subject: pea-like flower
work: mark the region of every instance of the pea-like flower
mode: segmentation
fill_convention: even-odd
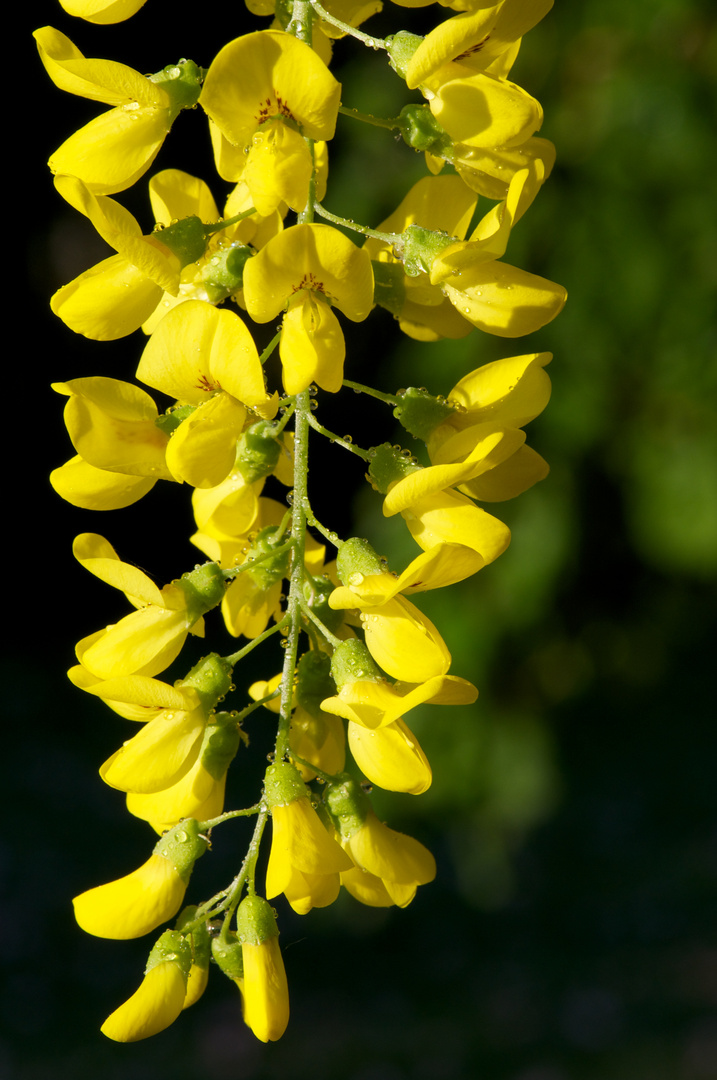
[[[222,482],[235,464],[237,445],[247,418],[247,406],[268,415],[275,413],[278,399],[267,394],[261,365],[253,338],[239,316],[228,310],[219,310],[199,300],[190,300],[168,313],[158,326],[145,348],[137,370],[137,377],[144,383],[162,391],[180,403],[196,407],[174,431],[166,450],[167,465],[174,478],[200,488],[214,487]]]
[[[248,261],[244,270],[244,301],[249,314],[256,322],[268,322],[284,311],[280,349],[284,385],[288,394],[297,394],[314,382],[330,392],[338,391],[342,383],[345,352],[344,337],[333,306],[356,323],[365,319],[373,306],[373,276],[369,254],[336,229],[322,224],[300,224],[286,230],[269,241],[256,256]]]
[[[150,954],[142,983],[137,991],[106,1019],[100,1030],[109,1038],[118,1042],[134,1042],[156,1034],[170,1026],[180,1014],[185,1006],[188,980],[191,962],[191,948],[186,939],[177,931],[166,931],[158,940]]]
[[[48,162],[53,172],[78,177],[93,192],[106,195],[124,190],[137,181],[150,166],[180,111],[195,104],[200,92],[200,71],[192,61],[183,61],[147,78],[127,66],[113,61],[86,58],[66,36],[51,27],[44,27],[34,33],[41,59],[50,77],[59,88],[115,107],[90,122],[65,141]]]
[[[82,929],[95,936],[121,940],[143,936],[174,916],[181,906],[195,862],[206,850],[207,842],[200,834],[197,822],[189,819],[163,836],[156,845],[149,859],[136,870],[126,876],[82,893],[73,900],[76,920]]]
[[[160,589],[139,569],[121,561],[109,543],[97,534],[86,533],[77,537],[73,547],[75,555],[85,568],[109,584],[121,589],[139,609],[118,622],[81,640],[76,647],[77,659],[90,673],[101,680],[135,674],[152,676],[163,670],[178,656],[189,632],[204,636],[203,614],[220,602],[224,592],[223,576],[215,564],[207,564]]]
[[[265,785],[266,798],[271,810],[273,830],[272,842],[267,871],[267,897],[271,899],[283,892],[296,912],[305,915],[313,907],[326,906],[335,900],[340,889],[339,872],[351,867],[351,861],[322,823],[310,800],[308,792],[294,766],[287,763],[276,763],[267,770]]]
[[[314,164],[306,139],[325,141],[333,138],[340,99],[340,86],[323,62],[309,46],[280,30],[265,30],[243,36],[225,45],[209,67],[199,102],[228,143],[248,151],[242,177],[250,189],[254,205],[262,216],[269,214],[283,202],[299,212],[305,208]]]
[[[326,798],[340,835],[342,845],[355,864],[354,870],[342,873],[342,884],[361,901],[381,907],[387,902],[381,897],[388,893],[389,901],[403,907],[412,901],[419,884],[427,884],[435,878],[436,866],[433,856],[422,844],[413,838],[391,829],[377,818],[367,797],[356,780],[344,774],[341,783],[329,787]],[[362,888],[361,878],[355,872],[356,868],[369,875],[368,888]]]
[[[68,397],[63,418],[78,455],[51,473],[51,482],[58,494],[75,505],[90,509],[118,508],[135,502],[150,490],[159,478],[174,479],[164,463],[168,437],[157,425],[158,410],[150,395],[131,384],[103,376],[51,384],[55,391]]]
[[[180,278],[180,260],[161,240],[158,234],[143,235],[137,220],[116,201],[105,196],[95,195],[83,181],[74,176],[58,175],[55,180],[55,187],[73,207],[88,217],[100,235],[118,253],[97,264],[58,290],[51,299],[51,308],[72,330],[95,340],[114,340],[135,331],[152,314],[166,292],[177,295]]]
[[[285,969],[279,945],[275,915],[267,901],[256,895],[246,897],[239,906],[237,913],[237,934],[241,942],[243,977],[241,981],[244,1021],[258,1039],[264,1042],[279,1040],[286,1029],[289,1018],[289,998]]]

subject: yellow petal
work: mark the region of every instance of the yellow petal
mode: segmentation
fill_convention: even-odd
[[[416,794],[421,794],[431,786],[432,772],[427,758],[416,738],[405,723],[400,719],[389,725],[371,731],[359,724],[348,722],[348,742],[356,763],[370,782],[387,790]]]
[[[286,392],[291,395],[298,394],[314,382],[329,392],[338,392],[342,386],[345,343],[343,334],[337,318],[327,303],[322,299],[317,299],[314,294],[302,289],[292,299],[283,321],[280,345],[280,354],[283,370],[283,381]]]
[[[90,465],[78,455],[50,473],[50,482],[54,490],[64,499],[73,505],[90,510],[102,510],[119,509],[132,504],[137,501],[150,491],[157,481],[151,477],[141,477],[98,469]]]
[[[396,597],[380,607],[361,614],[361,621],[365,634],[366,645],[379,666],[391,676],[404,681],[417,683],[438,675],[447,673],[451,660],[450,654],[437,629],[417,608],[403,597]]]
[[[124,877],[82,893],[73,900],[76,920],[82,929],[95,936],[121,940],[143,936],[174,916],[180,908],[187,886],[169,860],[154,853],[141,867]]]
[[[173,1023],[184,1007],[186,988],[185,978],[178,964],[169,961],[158,964],[149,971],[136,993],[109,1016],[100,1029],[110,1039],[120,1042],[134,1042],[151,1036],[165,1029]]]
[[[278,940],[276,935],[256,945],[244,943],[242,947],[244,974],[243,1000],[244,1004],[244,1020],[257,1038],[264,1042],[278,1040],[283,1034],[289,1021],[289,1004],[287,980]]]
[[[166,449],[166,464],[176,481],[185,482],[196,488],[213,488],[225,479],[235,464],[237,443],[241,435],[247,411],[242,404],[226,393],[219,393],[202,404],[175,429]]]
[[[101,766],[100,775],[109,786],[127,792],[150,794],[172,787],[188,772],[198,755],[206,723],[206,715],[202,706],[191,711],[163,709]]]
[[[115,340],[134,332],[148,319],[162,299],[163,290],[123,256],[114,255],[96,265],[57,291],[51,299],[51,308],[71,330],[95,340]]]

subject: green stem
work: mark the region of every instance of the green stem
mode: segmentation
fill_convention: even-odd
[[[308,498],[307,492],[309,420],[311,413],[311,397],[307,389],[296,396],[294,443],[294,478],[292,528],[293,553],[286,613],[289,629],[284,658],[281,686],[281,706],[275,753],[277,762],[283,760],[288,751],[290,722],[293,704],[294,682],[301,625],[301,603],[303,587]]]
[[[313,510],[309,510],[308,514],[307,523],[310,527],[317,529],[332,545],[338,549],[343,545],[344,541],[334,532],[325,527],[314,515]]]
[[[292,541],[290,540],[284,544],[273,548],[263,555],[251,559],[246,561],[239,566],[221,570],[224,580],[230,580],[243,572],[249,571],[263,562],[282,554],[292,547]]]
[[[260,362],[263,366],[269,358],[279,342],[281,335],[281,330],[279,330],[261,354],[260,358]]]
[[[377,117],[371,114],[365,113],[355,108],[339,105],[339,113],[369,124],[375,126],[391,130],[401,130],[401,125],[400,118],[385,118]]]
[[[233,666],[238,663],[256,647],[265,640],[285,627],[289,621],[286,615],[283,619],[254,639],[247,645],[235,653],[223,658],[227,663]]]
[[[319,630],[321,634],[334,648],[338,648],[343,642],[331,632],[313,611],[308,603],[302,597],[301,604],[301,608],[304,613],[314,624]]]
[[[209,236],[215,233],[223,230],[243,220],[253,214],[257,213],[256,209],[252,206],[251,208],[228,219],[223,219],[213,225],[204,225],[205,235]]]
[[[314,201],[314,210],[318,215],[335,224],[342,226],[366,236],[377,239],[389,245],[394,246],[401,240],[402,234],[398,233],[390,233],[372,229],[366,226],[358,224],[352,220],[346,219],[327,211],[318,201]]]
[[[360,31],[332,15],[315,0],[311,0],[311,5],[320,18],[341,30],[346,34],[360,40],[368,47],[376,50],[381,49],[388,51],[388,44],[385,40],[368,35]]]
[[[368,452],[362,448],[357,446],[348,438],[343,438],[328,430],[316,420],[311,412],[308,418],[309,425],[332,442],[337,443],[353,453],[357,455],[367,462],[371,460]]]
[[[200,824],[200,831],[204,833],[212,829],[225,821],[238,817],[245,816],[251,816],[260,812],[263,804],[259,803],[254,806],[243,810],[228,811],[210,820]]]
[[[357,392],[364,393],[395,407],[400,404],[400,398],[397,396],[381,392],[371,387],[352,381],[344,379],[343,385]]]

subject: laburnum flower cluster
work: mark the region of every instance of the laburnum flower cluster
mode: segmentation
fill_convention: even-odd
[[[419,841],[387,826],[372,809],[371,788],[420,795],[432,782],[431,766],[410,725],[418,705],[468,705],[478,696],[471,682],[450,673],[451,655],[442,635],[413,601],[418,593],[463,582],[502,554],[511,540],[507,526],[482,506],[515,497],[546,476],[549,466],[526,442],[525,427],[549,402],[548,353],[528,352],[485,364],[436,394],[415,387],[389,394],[361,384],[360,356],[346,356],[345,327],[383,306],[416,343],[462,337],[475,329],[511,339],[540,328],[560,313],[564,288],[502,261],[513,229],[550,173],[554,148],[539,136],[542,107],[509,78],[523,36],[547,13],[553,0],[460,0],[425,38],[403,30],[382,41],[357,29],[381,3],[247,0],[251,12],[274,23],[228,42],[205,69],[185,58],[147,77],[118,62],[87,58],[64,33],[46,26],[35,33],[42,62],[55,86],[108,107],[59,147],[49,160],[58,194],[89,220],[115,253],[58,290],[51,307],[69,328],[93,340],[112,340],[143,331],[135,383],[104,375],[56,382],[75,455],[51,473],[56,493],[85,510],[113,510],[138,502],[159,482],[189,485],[196,529],[190,540],[208,560],[161,588],[95,532],[76,537],[73,554],[86,570],[125,595],[132,611],[79,641],[70,680],[136,727],[99,772],[158,837],[146,861],[128,875],[85,891],[73,900],[78,924],[90,934],[123,940],[159,931],[138,990],[109,1016],[101,1030],[112,1039],[131,1042],[162,1031],[201,996],[213,966],[238,986],[246,1025],[263,1041],[279,1039],[289,1021],[289,1000],[273,901],[282,896],[301,915],[334,902],[342,891],[365,905],[405,907],[436,872],[434,857]],[[426,174],[378,226],[345,221],[324,208],[331,142],[339,120],[348,127],[362,120],[399,131],[408,146],[425,155]],[[309,431],[358,458],[388,517],[403,518],[417,550],[409,565],[395,573],[363,537],[340,538],[312,509],[308,484]],[[382,51],[414,99],[393,119],[371,117],[341,103],[341,85],[328,70],[335,41],[349,36]],[[315,416],[318,389],[334,395],[345,387],[378,397],[425,452],[422,460],[389,442],[371,447],[331,434]],[[154,221],[142,224],[115,197],[143,178],[184,111],[197,105],[207,114],[218,181],[165,167],[147,180]],[[184,904],[195,861],[208,850],[213,829],[239,816],[254,819],[253,838],[233,881],[207,901]],[[245,725],[259,717],[277,724],[275,750],[257,797],[246,808],[225,810],[226,772],[248,738]],[[284,646],[276,677],[251,684],[248,701],[227,710],[235,666],[272,636]],[[209,652],[172,682],[161,676],[180,659],[188,635],[222,634],[219,618],[239,649]],[[67,13],[101,24],[124,20],[140,10],[143,0],[61,0]],[[279,321],[276,336],[260,354],[250,326]],[[269,386],[263,364],[278,349],[282,384]],[[268,862],[261,843],[271,822]],[[475,217],[479,196],[493,205]],[[214,200],[223,183],[223,212]]]

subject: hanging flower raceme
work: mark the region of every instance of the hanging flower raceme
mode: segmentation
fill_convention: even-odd
[[[435,878],[436,867],[434,858],[424,846],[414,839],[391,829],[377,818],[371,807],[370,801],[356,781],[345,773],[339,784],[329,786],[326,797],[328,806],[341,838],[341,843],[355,865],[353,869],[342,873],[340,882],[356,899],[371,906],[407,906],[415,896],[418,885],[429,883]]]
[[[85,568],[109,584],[122,590],[139,610],[123,618],[116,624],[81,640],[76,647],[77,659],[92,675],[102,680],[134,674],[153,676],[163,670],[178,656],[188,633],[204,636],[203,615],[221,602],[224,592],[224,579],[221,571],[214,563],[207,563],[160,590],[140,569],[121,561],[110,544],[98,534],[85,533],[76,538],[73,548],[75,556]]]
[[[309,46],[280,30],[266,30],[246,35],[231,42],[220,51],[208,70],[200,98],[200,103],[223,137],[234,146],[248,151],[242,178],[249,188],[254,205],[261,215],[267,215],[284,202],[297,211],[303,210],[307,202],[314,163],[307,139],[326,141],[333,138],[340,97],[340,85]]]
[[[267,395],[262,369],[253,339],[240,317],[230,311],[217,309],[199,300],[190,300],[169,312],[158,326],[144,350],[137,371],[139,380],[175,398],[178,404],[192,406],[190,413],[174,430],[166,452],[167,465],[174,478],[200,488],[214,487],[223,481],[235,463],[237,445],[247,418],[247,406],[269,416],[276,412],[278,398]]]
[[[310,800],[308,790],[293,765],[285,762],[278,762],[268,767],[265,779],[265,799],[271,810],[273,833],[267,873],[266,894],[271,899],[283,892],[294,910],[304,915],[314,907],[322,907],[332,903],[337,897],[340,888],[339,873],[351,867],[351,861],[322,823]]]
[[[53,172],[78,177],[93,193],[106,195],[125,190],[138,180],[151,165],[174,121],[182,109],[192,107],[199,98],[201,75],[199,68],[192,61],[183,60],[147,78],[127,66],[111,61],[86,58],[65,35],[48,26],[34,32],[41,59],[50,77],[59,88],[115,107],[90,122],[64,142],[50,158],[49,165]]]
[[[284,311],[280,349],[284,386],[288,394],[298,394],[313,382],[331,392],[338,391],[342,383],[345,346],[342,330],[332,307],[336,307],[352,321],[359,322],[367,317],[373,304],[373,277],[369,255],[336,229],[322,224],[301,224],[288,229],[269,241],[263,249],[246,264],[244,271],[244,301],[249,314],[256,322],[268,322]]]
[[[200,835],[198,823],[191,819],[183,822],[167,833],[157,842],[149,859],[139,868],[127,876],[84,892],[73,900],[76,919],[81,928],[92,935],[121,940],[143,936],[174,916],[180,908],[195,862],[207,850],[207,840]]]

